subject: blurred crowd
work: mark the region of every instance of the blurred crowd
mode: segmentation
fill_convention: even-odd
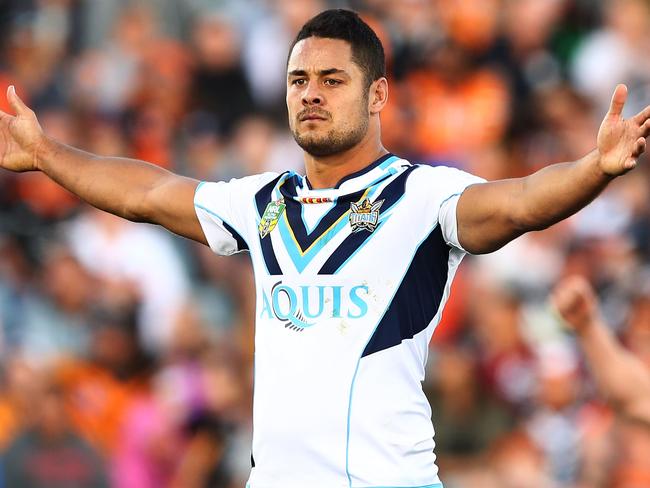
[[[650,102],[650,0],[0,0],[0,94],[12,83],[50,136],[95,153],[140,158],[200,180],[222,180],[265,171],[302,170],[302,155],[288,133],[284,98],[287,49],[301,24],[327,7],[350,7],[360,12],[382,38],[388,57],[390,104],[382,115],[384,142],[389,151],[418,163],[453,165],[489,179],[523,176],[553,162],[577,159],[595,147],[595,136],[616,82],[630,87],[627,116]],[[251,265],[246,254],[225,258],[152,226],[123,221],[84,205],[42,175],[0,172],[0,487],[243,487],[250,465],[254,299]],[[650,366],[650,169],[644,165],[614,183],[588,209],[545,231],[526,235],[492,255],[468,258],[459,271],[445,315],[431,345],[425,390],[432,404],[438,459],[445,488],[650,488],[650,428],[623,420],[597,395],[580,351],[548,307],[548,292],[563,275],[585,275],[599,293],[603,314],[624,344]],[[1,95],[0,109],[10,111]]]

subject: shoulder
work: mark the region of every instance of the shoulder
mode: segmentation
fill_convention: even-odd
[[[414,164],[415,168],[413,172],[413,177],[409,178],[409,184],[417,188],[425,188],[429,191],[439,189],[441,190],[463,188],[471,184],[486,182],[484,179],[472,174],[457,168],[448,166],[432,166],[424,164]]]
[[[221,208],[226,204],[230,206],[235,205],[235,206],[244,205],[256,199],[260,193],[270,193],[277,183],[286,173],[279,174],[274,172],[269,172],[238,178],[234,178],[228,181],[217,181],[219,182],[206,181],[200,182],[195,191],[194,203],[196,207],[206,207],[212,209]]]
[[[197,187],[197,193],[199,192],[212,191],[220,188],[229,187],[255,192],[271,182],[279,180],[286,173],[267,172],[238,178],[233,178],[227,181],[201,181]]]

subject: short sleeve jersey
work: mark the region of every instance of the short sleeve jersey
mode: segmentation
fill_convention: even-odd
[[[435,462],[431,409],[422,390],[429,341],[442,313],[456,269],[465,253],[457,239],[456,204],[466,186],[484,181],[455,168],[415,165],[388,153],[358,173],[347,176],[335,188],[312,190],[306,178],[291,172],[280,174],[268,173],[220,183],[203,183],[196,189],[195,208],[209,245],[218,254],[230,254],[244,250],[250,251],[256,279],[256,304],[253,465],[248,485],[252,488],[441,487]]]

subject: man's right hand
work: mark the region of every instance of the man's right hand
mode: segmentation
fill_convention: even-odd
[[[588,281],[582,277],[578,276],[572,276],[560,282],[555,288],[551,296],[551,302],[563,320],[578,333],[582,332],[599,320],[597,300],[592,288]]]
[[[10,86],[7,91],[7,99],[14,112],[15,116],[0,111],[0,167],[17,172],[38,170],[38,155],[39,149],[46,140],[45,136],[34,112],[25,105],[16,94],[14,86]]]
[[[115,157],[101,157],[58,142],[44,134],[33,111],[26,106],[16,94],[14,87],[9,87],[6,98],[16,115],[11,115],[0,111],[0,167],[17,172],[40,170],[54,181],[89,204],[97,208],[132,221],[147,222],[160,225],[177,234],[205,244],[207,242],[194,208],[194,195],[199,181],[177,175],[155,165],[134,159]]]

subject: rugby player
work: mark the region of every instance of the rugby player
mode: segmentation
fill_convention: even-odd
[[[228,254],[246,250],[250,253],[256,278],[255,380],[251,488],[442,487],[435,462],[431,409],[422,389],[429,340],[439,320],[456,268],[465,254],[492,252],[525,232],[543,229],[583,208],[615,178],[635,168],[650,130],[650,106],[630,119],[621,118],[627,88],[618,85],[595,141],[595,149],[578,161],[554,164],[524,178],[487,182],[456,169],[413,164],[390,153],[381,143],[380,113],[389,99],[383,48],[375,33],[354,12],[329,9],[305,23],[291,47],[287,65],[287,105],[291,132],[304,153],[305,173],[264,173],[226,182],[198,182],[141,161],[93,155],[57,142],[42,132],[34,112],[24,105],[11,86],[6,97],[16,115],[0,115],[0,166],[13,171],[40,171],[93,206],[133,221],[156,223],[177,234],[208,245],[217,253]]]

